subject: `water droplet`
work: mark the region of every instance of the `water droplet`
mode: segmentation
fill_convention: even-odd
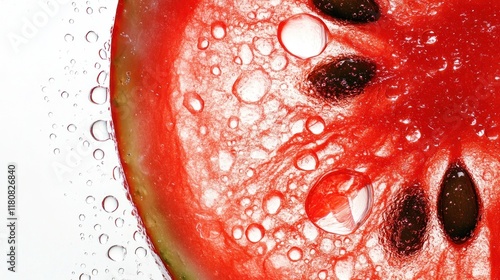
[[[63,99],[67,99],[69,97],[69,93],[65,91],[63,91],[62,93],[61,91],[61,96]]]
[[[89,6],[86,10],[87,14],[92,14],[93,13],[93,9],[90,7]]]
[[[306,121],[306,129],[313,134],[317,135],[322,134],[325,128],[325,123],[324,121],[321,117],[317,116],[312,116],[314,117],[309,117]]]
[[[146,257],[147,253],[147,250],[142,247],[138,247],[135,251],[135,253],[138,258],[142,258]]]
[[[105,244],[107,243],[109,238],[107,234],[101,234],[99,237],[99,242],[104,245]]]
[[[273,57],[270,63],[271,69],[274,71],[279,71],[283,70],[287,67],[288,63],[288,59],[283,55],[278,55],[274,57]]]
[[[327,232],[342,235],[346,235],[355,231],[367,218],[371,210],[373,202],[373,190],[370,179],[365,175],[361,173],[349,170],[339,170],[328,173],[315,183],[308,195],[305,204],[305,208],[308,218],[319,228]]]
[[[208,39],[204,37],[200,37],[199,39],[198,37],[198,42],[197,46],[199,50],[206,50],[209,46],[210,44]]]
[[[64,40],[67,42],[72,42],[74,40],[74,36],[70,34],[66,34],[64,37]]]
[[[216,76],[220,76],[221,74],[221,70],[219,66],[215,65],[216,66],[212,66],[211,69],[211,73]]]
[[[328,29],[322,20],[314,16],[307,14],[297,14],[280,23],[278,29],[278,37],[279,41],[285,50],[295,56],[303,59],[307,59],[318,55],[322,53],[326,46],[328,41]]]
[[[275,191],[266,195],[263,199],[263,208],[266,213],[270,215],[272,215],[276,214],[280,211],[282,204],[283,199],[283,194],[277,191]]]
[[[87,41],[87,42],[92,43],[93,43],[97,42],[99,37],[98,37],[97,33],[96,33],[93,31],[89,31],[85,36],[85,37]]]
[[[212,37],[219,40],[224,38],[226,35],[226,27],[225,23],[221,22],[222,21],[218,21],[211,24],[211,33]]]
[[[243,236],[243,227],[238,225],[236,226],[234,226],[232,230],[232,234],[234,239],[237,240],[241,239]]]
[[[51,140],[55,140],[57,137],[57,135],[53,133],[52,132],[49,136],[50,141]]]
[[[56,155],[60,154],[60,149],[59,148],[55,148],[53,151],[54,155]]]
[[[251,49],[248,44],[243,44],[239,47],[239,51],[238,56],[239,61],[234,61],[238,64],[242,64],[247,65],[251,63],[253,59],[253,53]]]
[[[109,89],[105,87],[99,86],[97,86],[92,89],[90,93],[90,99],[94,104],[101,105],[105,103],[107,101]]]
[[[110,247],[108,251],[108,256],[111,260],[116,261],[123,261],[125,258],[126,254],[126,250],[123,246],[117,245],[113,245],[115,246]]]
[[[437,41],[437,36],[433,30],[428,30],[424,32],[421,37],[421,40],[424,44],[429,45],[435,44]]]
[[[86,274],[82,273],[79,277],[79,280],[91,280],[91,276],[90,276]]]
[[[485,134],[488,139],[491,140],[497,140],[499,137],[500,127],[496,126],[491,126],[485,130]]]
[[[318,278],[321,280],[325,280],[327,278],[328,274],[326,270],[322,270],[318,272]]]
[[[228,127],[232,129],[234,129],[238,127],[239,123],[239,118],[235,116],[231,116],[228,120]]]
[[[87,196],[86,200],[85,200],[87,204],[90,204],[94,202],[95,200],[96,199],[92,196]]]
[[[120,167],[117,166],[113,168],[113,179],[116,180],[121,180],[123,178],[123,174],[120,168]]]
[[[271,81],[267,73],[260,70],[254,70],[256,71],[246,72],[242,73],[235,82],[233,86],[233,93],[241,102],[250,103],[254,103],[259,101],[267,94],[270,89],[271,85]]]
[[[305,171],[309,171],[316,170],[319,164],[319,160],[315,152],[310,150],[306,150],[308,151],[304,151],[298,155],[297,156],[295,160],[295,167],[298,169]]]
[[[114,212],[118,208],[119,204],[117,199],[113,196],[106,196],[103,200],[102,205],[103,209],[107,212],[110,213]]]
[[[103,159],[105,154],[103,150],[99,149],[96,149],[93,154],[94,158],[97,160],[101,160]]]
[[[115,226],[119,228],[123,227],[124,223],[124,220],[121,218],[117,218],[115,221]]]
[[[264,38],[255,37],[253,41],[254,48],[261,54],[265,56],[266,56],[270,55],[273,50],[273,44],[271,40]]]
[[[406,140],[412,143],[414,143],[418,141],[421,137],[421,131],[416,128],[413,129],[412,128],[406,136],[405,135]]]
[[[265,230],[262,225],[254,223],[249,225],[245,232],[245,234],[247,238],[250,242],[255,243],[259,242],[263,237],[265,233]]]
[[[98,74],[97,79],[97,83],[101,85],[105,85],[107,81],[108,77],[108,73],[106,71],[102,71]]]
[[[204,101],[198,93],[189,91],[184,94],[183,105],[187,110],[193,114],[194,114],[198,113],[202,111],[204,107]]]
[[[107,126],[108,126],[107,122],[103,120],[99,120],[95,122],[94,122],[91,127],[91,133],[95,140],[96,139],[98,141],[105,141],[109,139],[110,139],[110,134],[109,134]]]
[[[74,124],[71,124],[67,126],[67,130],[70,132],[75,132],[77,128]]]
[[[288,251],[287,255],[289,259],[293,262],[298,261],[303,258],[303,253],[301,249],[297,247],[293,247]]]
[[[99,57],[103,60],[107,60],[108,58],[108,52],[106,50],[102,49],[100,49],[99,52]]]

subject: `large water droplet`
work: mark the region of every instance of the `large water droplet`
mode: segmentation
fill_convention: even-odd
[[[295,162],[295,167],[298,169],[305,171],[309,171],[316,170],[319,164],[319,160],[315,152],[313,151],[308,150],[301,153],[296,157]]]
[[[218,22],[214,22],[211,26],[211,33],[212,37],[219,40],[224,38],[226,35],[226,24],[220,21],[216,21]]]
[[[436,43],[437,41],[437,36],[433,30],[428,30],[424,32],[421,37],[421,42],[427,45],[431,45]]]
[[[349,170],[337,170],[329,173],[322,177],[311,189],[306,200],[305,205],[306,214],[315,225],[326,232],[342,235],[346,235],[355,231],[366,219],[371,211],[373,200],[373,191],[370,179],[365,175],[361,173]]]
[[[111,260],[116,261],[123,261],[125,258],[126,254],[126,250],[123,246],[117,245],[113,245],[115,246],[110,247],[108,251],[108,256]]]
[[[263,208],[266,213],[270,215],[273,215],[278,213],[281,208],[283,199],[283,194],[277,191],[275,191],[266,195],[263,199]]]
[[[183,105],[186,109],[193,114],[194,114],[198,113],[202,111],[204,107],[204,101],[198,93],[194,92],[187,92],[184,94]]]
[[[314,16],[307,14],[299,14],[291,17],[280,23],[278,30],[278,37],[279,41],[285,50],[295,56],[304,59],[310,58],[318,55],[322,53],[326,46],[328,41],[328,29],[322,20]]]
[[[102,206],[103,208],[106,212],[111,213],[117,210],[119,204],[117,199],[113,196],[107,196],[103,199]]]
[[[108,131],[107,124],[107,122],[103,120],[99,120],[95,122],[94,122],[91,127],[91,133],[95,140],[96,139],[98,141],[105,141],[109,139],[110,139],[110,135]]]
[[[265,233],[265,230],[262,225],[254,223],[249,225],[245,232],[245,234],[247,238],[250,242],[255,243],[259,242],[263,237]]]
[[[147,253],[147,250],[146,249],[142,247],[138,247],[135,251],[135,253],[138,258],[142,258],[146,257]]]
[[[267,73],[266,73],[261,70],[254,70],[256,71],[246,72],[242,73],[235,82],[233,86],[233,93],[241,102],[250,103],[254,103],[259,101],[267,94],[270,89],[271,85],[271,81]]]
[[[232,230],[232,234],[234,239],[237,240],[241,239],[243,236],[244,231],[242,226],[236,225],[238,226],[234,226]]]

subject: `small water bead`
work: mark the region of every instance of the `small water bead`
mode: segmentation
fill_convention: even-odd
[[[183,105],[187,110],[193,114],[194,114],[198,113],[202,111],[204,107],[204,101],[200,95],[198,93],[189,91],[189,92],[184,93]]]
[[[98,160],[102,160],[103,159],[105,154],[103,150],[99,149],[96,149],[93,153],[93,155],[94,159]]]
[[[428,30],[424,32],[421,37],[421,42],[427,45],[432,45],[436,43],[437,41],[437,36],[433,30]]]
[[[306,121],[306,129],[311,133],[317,135],[322,134],[325,128],[325,123],[323,119],[321,117],[317,116],[311,116],[313,117],[309,117]]]
[[[413,128],[414,129],[410,129],[408,133],[405,137],[408,142],[413,143],[417,142],[421,137],[422,136],[420,130]]]
[[[93,9],[90,7],[89,6],[86,10],[87,14],[92,14],[93,13]]]
[[[100,49],[98,53],[99,53],[99,57],[103,60],[107,60],[108,58],[108,52],[106,50],[102,49]]]
[[[106,121],[102,120],[97,120],[99,121],[94,122],[91,127],[91,133],[95,140],[100,141],[105,141],[110,139],[110,135],[108,131],[108,124]]]
[[[106,234],[101,234],[99,237],[99,242],[104,245],[105,244],[108,242],[109,238],[110,237]]]
[[[69,97],[69,93],[65,91],[63,91],[62,93],[61,91],[61,96],[63,99],[67,99]]]
[[[254,48],[261,54],[265,56],[266,56],[270,55],[274,48],[272,41],[270,40],[269,39],[256,37],[253,41]]]
[[[238,127],[239,123],[239,118],[235,116],[231,116],[228,120],[228,127],[232,129],[234,129]]]
[[[127,253],[125,248],[123,246],[117,245],[113,245],[115,246],[111,246],[108,251],[108,256],[111,260],[116,261],[122,261],[125,259],[126,253]]]
[[[295,56],[303,59],[307,59],[321,54],[327,45],[329,34],[328,29],[322,20],[312,15],[306,14],[297,14],[280,23],[278,29],[278,40],[286,51]]]
[[[108,96],[109,90],[107,87],[97,86],[93,88],[92,87],[90,94],[90,99],[92,103],[99,105],[106,103]]]
[[[142,258],[146,257],[147,253],[147,250],[146,249],[142,247],[138,247],[135,251],[135,253],[138,258]]]
[[[325,280],[327,278],[328,274],[329,273],[325,270],[322,270],[318,272],[318,278],[321,280]]]
[[[94,43],[98,41],[99,36],[94,31],[90,31],[85,35],[86,40],[90,43]]]
[[[92,203],[96,200],[95,199],[93,196],[87,196],[85,201],[86,201],[87,204],[91,204]]]
[[[108,73],[106,71],[102,71],[98,74],[97,79],[97,83],[100,85],[105,85],[107,83],[108,79]]]
[[[66,34],[64,37],[64,40],[67,42],[72,42],[74,40],[74,36],[70,34]]]
[[[249,225],[245,232],[245,234],[247,238],[250,242],[255,243],[259,242],[264,236],[265,232],[265,230],[262,225],[254,223]]]
[[[218,21],[211,24],[211,33],[212,37],[218,40],[223,39],[226,35],[226,27],[225,23],[221,22],[222,21]]]
[[[297,261],[301,260],[303,256],[303,253],[301,249],[297,247],[293,247],[288,251],[287,255],[290,261],[294,262]]]
[[[60,154],[60,149],[59,148],[55,148],[53,151],[54,155],[56,155]]]
[[[232,235],[235,240],[239,240],[243,237],[244,231],[243,227],[238,225],[236,226],[234,226],[232,230]]]
[[[117,210],[117,209],[119,205],[118,201],[115,197],[110,195],[105,197],[102,202],[102,206],[105,211],[109,213],[112,213]]]
[[[216,65],[214,66],[212,66],[211,69],[211,73],[216,76],[220,76],[222,72],[221,71],[220,67]]]
[[[123,227],[124,223],[124,220],[121,218],[117,218],[115,221],[115,226],[119,228]]]
[[[90,276],[86,274],[82,273],[79,277],[79,280],[91,280],[91,276]]]
[[[200,50],[205,50],[209,47],[210,43],[208,39],[205,37],[201,37],[199,38],[198,39],[197,48]]]
[[[247,65],[250,64],[253,60],[253,53],[249,45],[247,44],[242,44],[239,48],[239,50],[237,60],[239,60],[234,63]]]
[[[315,170],[318,168],[319,164],[319,160],[315,152],[310,150],[306,150],[308,151],[304,151],[298,155],[297,156],[295,160],[295,167],[300,170],[306,171],[310,171]]]
[[[57,137],[57,135],[53,133],[52,132],[49,136],[50,141],[51,140],[55,140]]]
[[[283,55],[278,55],[274,57],[273,57],[270,63],[271,69],[274,71],[279,71],[283,70],[287,67],[288,63],[288,59]]]
[[[256,70],[248,72],[243,72],[238,78],[235,82],[233,86],[233,93],[241,102],[248,103],[255,103],[260,101],[269,91],[271,87],[271,82],[270,78],[268,74],[261,70]]]
[[[365,174],[350,170],[338,170],[326,174],[317,181],[311,189],[306,199],[305,206],[306,213],[310,220],[319,228],[327,232],[342,235],[346,235],[355,231],[367,218],[371,210],[373,203],[373,190],[370,179]]]
[[[265,212],[270,215],[274,215],[278,213],[280,210],[282,206],[282,202],[284,199],[282,192],[275,191],[267,194],[263,199],[263,204],[262,206]]]
[[[75,132],[77,128],[74,124],[71,124],[67,126],[67,130],[70,132]]]

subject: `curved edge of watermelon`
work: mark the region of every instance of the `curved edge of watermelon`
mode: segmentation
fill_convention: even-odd
[[[176,140],[169,131],[169,117],[167,110],[154,110],[168,105],[168,93],[170,86],[168,78],[172,69],[173,60],[178,52],[184,28],[197,2],[193,0],[178,1],[160,0],[119,0],[112,36],[111,54],[110,89],[111,111],[116,142],[128,189],[156,252],[164,263],[174,279],[199,279],[203,274],[202,269],[191,261],[189,250],[178,245],[182,237],[182,230],[177,230],[173,225],[173,220],[180,218],[169,214],[169,206],[165,202],[169,188],[173,188],[177,185],[182,171],[180,166],[173,164],[179,156]],[[169,172],[160,172],[168,167]],[[175,197],[170,203],[175,205]],[[166,123],[159,127],[158,123]]]

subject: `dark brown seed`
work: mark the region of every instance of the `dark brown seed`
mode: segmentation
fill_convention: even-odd
[[[446,173],[440,189],[437,208],[438,212],[438,217],[445,233],[454,244],[460,244],[465,242],[472,237],[479,220],[480,204],[475,185],[467,171],[459,165],[455,164],[450,167]]]
[[[336,19],[347,21],[355,23],[363,23],[374,22],[380,18],[380,10],[378,4],[373,0],[313,0],[312,3],[323,13],[327,15]]]
[[[429,210],[427,197],[419,185],[417,184],[405,189],[397,195],[385,216],[385,228],[384,243],[389,245],[391,251],[400,256],[411,256],[417,252],[422,248],[426,238],[428,221],[429,221]]]
[[[332,101],[340,100],[360,94],[367,85],[374,77],[376,73],[376,64],[368,59],[355,56],[353,57],[337,58],[333,60],[316,67],[308,76],[307,79],[314,92],[321,97]]]

